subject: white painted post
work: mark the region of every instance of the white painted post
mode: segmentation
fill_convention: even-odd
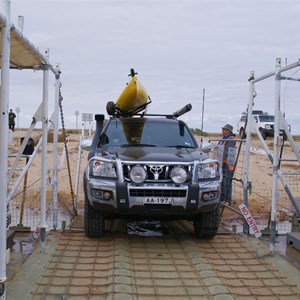
[[[76,121],[76,131],[78,128],[78,117],[80,113],[78,112],[80,111],[75,111]]]
[[[58,225],[58,137],[59,129],[58,131],[59,123],[59,91],[61,83],[60,82],[60,76],[56,74],[55,81],[55,90],[54,111],[54,120],[53,141],[53,179],[52,183],[53,191],[53,224],[54,230],[56,230]],[[56,69],[58,73],[60,75],[60,71],[59,66],[57,63]]]
[[[1,160],[0,169],[0,215],[1,213],[0,220],[0,282],[2,293],[0,299],[6,299],[6,247],[7,243],[6,238],[6,231],[7,209],[6,201],[7,197],[7,179],[8,157],[8,118],[9,96],[9,87],[10,55],[10,0],[5,1],[1,1],[0,11],[6,19],[6,22],[3,22],[2,33],[2,46],[1,85],[0,114],[0,162]]]
[[[24,21],[24,16],[20,16],[22,15],[18,16],[18,30],[22,33],[23,33]]]
[[[247,134],[246,138],[245,159],[244,165],[243,182],[244,199],[244,203],[248,208],[248,192],[249,188],[248,183],[248,178],[250,162],[250,156],[251,134],[252,124],[253,116],[252,118],[253,105],[255,93],[254,83],[252,81],[254,78],[254,71],[250,72],[250,82],[249,91],[248,112],[247,121],[246,134]],[[244,222],[243,231],[248,234],[249,228],[247,222]]]
[[[21,110],[19,107],[16,107],[15,112],[16,110],[17,116],[17,127],[18,131],[20,131],[19,120],[19,114]]]
[[[47,151],[48,129],[48,99],[49,77],[49,65],[44,65],[43,76],[43,101],[42,105],[43,109],[42,110],[43,114],[42,121],[42,146],[41,169],[41,206],[40,227],[42,231],[47,227],[46,222],[46,204],[47,198],[46,200],[47,192]]]
[[[274,123],[274,142],[273,161],[273,165],[272,188],[272,197],[271,214],[270,231],[271,229],[270,244],[270,251],[275,253],[276,229],[276,216],[277,212],[276,207],[278,199],[278,173],[279,151],[279,127],[280,119],[279,121],[280,101],[280,96],[281,88],[280,90],[281,81],[280,77],[281,59],[277,57],[276,61],[275,82],[275,109],[274,114],[275,118]]]

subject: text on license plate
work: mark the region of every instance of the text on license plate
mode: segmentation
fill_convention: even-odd
[[[144,198],[143,201],[144,204],[172,204],[174,203],[174,199],[173,198],[161,197],[147,197],[149,198]]]

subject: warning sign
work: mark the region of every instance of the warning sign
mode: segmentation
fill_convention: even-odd
[[[245,204],[241,204],[240,206],[239,204],[239,208],[244,217],[248,224],[250,228],[250,233],[255,235],[256,239],[257,238],[261,237],[262,234],[251,214],[246,205]]]

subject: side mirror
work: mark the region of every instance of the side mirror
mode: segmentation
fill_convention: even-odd
[[[83,139],[81,142],[81,146],[82,150],[84,150],[89,151],[91,147],[92,143],[92,139]]]
[[[205,153],[209,153],[212,149],[212,145],[210,143],[206,142],[202,142],[201,146],[201,150]]]

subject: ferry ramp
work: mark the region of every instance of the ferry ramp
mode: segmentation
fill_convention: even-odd
[[[106,236],[100,239],[92,239],[85,237],[83,227],[83,216],[78,216],[68,231],[63,232],[55,231],[48,233],[46,244],[36,249],[13,279],[8,281],[7,290],[7,299],[148,299],[291,299],[300,299],[300,271],[277,254],[270,254],[267,248],[257,239],[236,234],[228,233],[221,231],[213,240],[199,240],[194,238],[192,224],[185,221],[164,223],[165,232],[159,236],[143,236],[135,234],[128,234],[127,230],[128,226],[126,220],[117,220],[110,222],[106,228],[110,228]]]

